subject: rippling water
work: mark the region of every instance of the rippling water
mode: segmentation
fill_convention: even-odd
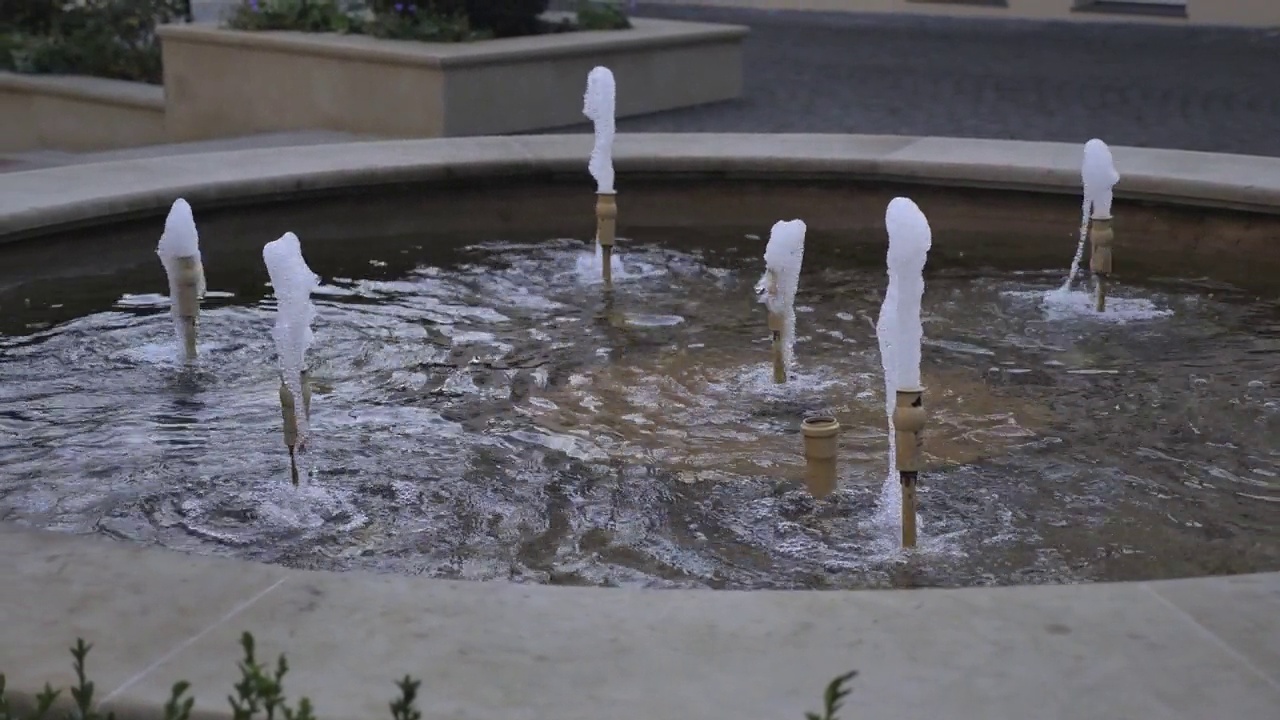
[[[799,291],[795,377],[785,387],[771,384],[765,314],[752,295],[764,244],[753,239],[709,248],[629,245],[623,240],[616,292],[607,300],[596,280],[596,262],[579,242],[489,243],[447,251],[350,245],[311,261],[323,277],[311,364],[315,396],[303,485],[291,487],[280,422],[270,327],[275,309],[252,249],[233,271],[207,257],[210,291],[201,320],[201,360],[194,368],[180,365],[158,260],[104,281],[30,283],[0,291],[0,521],[311,568],[359,568],[457,578],[657,587],[788,588],[994,584],[1147,578],[1280,569],[1280,375],[1280,308],[1237,292],[1176,281],[1117,287],[1107,320],[1091,315],[1087,296],[1053,297],[1061,275],[930,271],[924,306],[928,468],[920,491],[923,550],[909,557],[898,550],[894,529],[872,521],[887,468],[880,362],[873,327],[883,290],[884,270],[813,259],[805,270]],[[803,490],[799,420],[821,410],[841,420],[840,492],[817,503]]]

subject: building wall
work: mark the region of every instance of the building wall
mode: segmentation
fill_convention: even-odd
[[[1106,22],[1142,22],[1181,25],[1190,24],[1280,28],[1280,0],[1187,0],[1180,2],[1169,0],[1129,0],[1125,2],[1110,2],[1104,0],[947,0],[642,0],[659,4],[716,6],[793,10],[930,14],[983,17],[998,17]],[[1124,12],[1126,5],[1131,10],[1145,10],[1149,12]]]

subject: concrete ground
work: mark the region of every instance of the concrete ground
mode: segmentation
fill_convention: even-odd
[[[640,4],[635,14],[742,24],[752,27],[745,48],[746,94],[740,101],[624,119],[618,122],[620,132],[816,132],[989,138],[1082,143],[1095,136],[1117,145],[1280,156],[1280,32],[1145,25],[739,10]],[[0,155],[0,172],[85,162],[228,149],[354,140],[345,133],[313,132],[276,134],[203,143],[86,154],[43,152]],[[196,19],[213,20],[232,3],[227,0],[194,0]],[[547,132],[591,132],[587,124]]]
[[[1081,142],[1097,136],[1117,145],[1280,156],[1280,32],[1139,25],[763,11],[641,5],[639,14],[750,25],[746,48],[746,97],[741,101],[623,120],[617,123],[621,132],[826,132]]]

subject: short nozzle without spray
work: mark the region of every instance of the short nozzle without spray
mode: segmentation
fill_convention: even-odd
[[[810,494],[816,498],[826,497],[835,491],[837,483],[837,467],[839,423],[834,417],[826,416],[806,417],[801,424],[806,462],[805,482]]]

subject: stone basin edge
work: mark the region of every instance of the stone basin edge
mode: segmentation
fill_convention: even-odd
[[[593,139],[587,135],[536,135],[376,141],[203,153],[102,162],[0,174],[0,243],[55,231],[160,212],[180,195],[199,206],[225,206],[268,200],[278,196],[406,183],[446,182],[450,179],[580,174],[586,187],[592,182],[585,168]],[[835,135],[673,134],[619,134],[614,148],[619,190],[625,193],[627,173],[694,175],[725,179],[759,177],[783,180],[847,179],[1078,195],[1081,147],[1077,144],[931,137]],[[1280,158],[1127,147],[1112,148],[1123,178],[1116,188],[1116,198],[1273,214],[1280,213]]]
[[[299,570],[0,524],[0,665],[19,708],[27,706],[46,681],[62,686],[71,680],[68,647],[78,635],[97,644],[89,663],[101,699],[124,720],[160,720],[169,685],[181,678],[194,682],[197,720],[226,720],[239,632],[255,632],[264,658],[290,653],[290,693],[310,695],[322,720],[386,719],[394,679],[409,673],[424,679],[424,718],[597,718],[602,707],[611,718],[796,718],[818,706],[818,694],[829,677],[853,668],[862,672],[846,716],[904,718],[1147,717],[1201,719],[1226,712],[1239,720],[1272,720],[1280,701],[1280,573],[1086,585],[863,591],[734,591],[570,588]],[[0,175],[0,242],[164,209],[180,194],[196,204],[231,205],[294,193],[479,176],[581,173],[585,187],[589,135],[553,135],[370,142],[122,160]],[[729,177],[846,177],[1068,194],[1079,193],[1079,144],[888,136],[884,135],[619,135],[615,156],[621,192],[628,171],[687,173]],[[1114,147],[1123,178],[1116,196],[1181,205],[1280,213],[1280,158]]]

